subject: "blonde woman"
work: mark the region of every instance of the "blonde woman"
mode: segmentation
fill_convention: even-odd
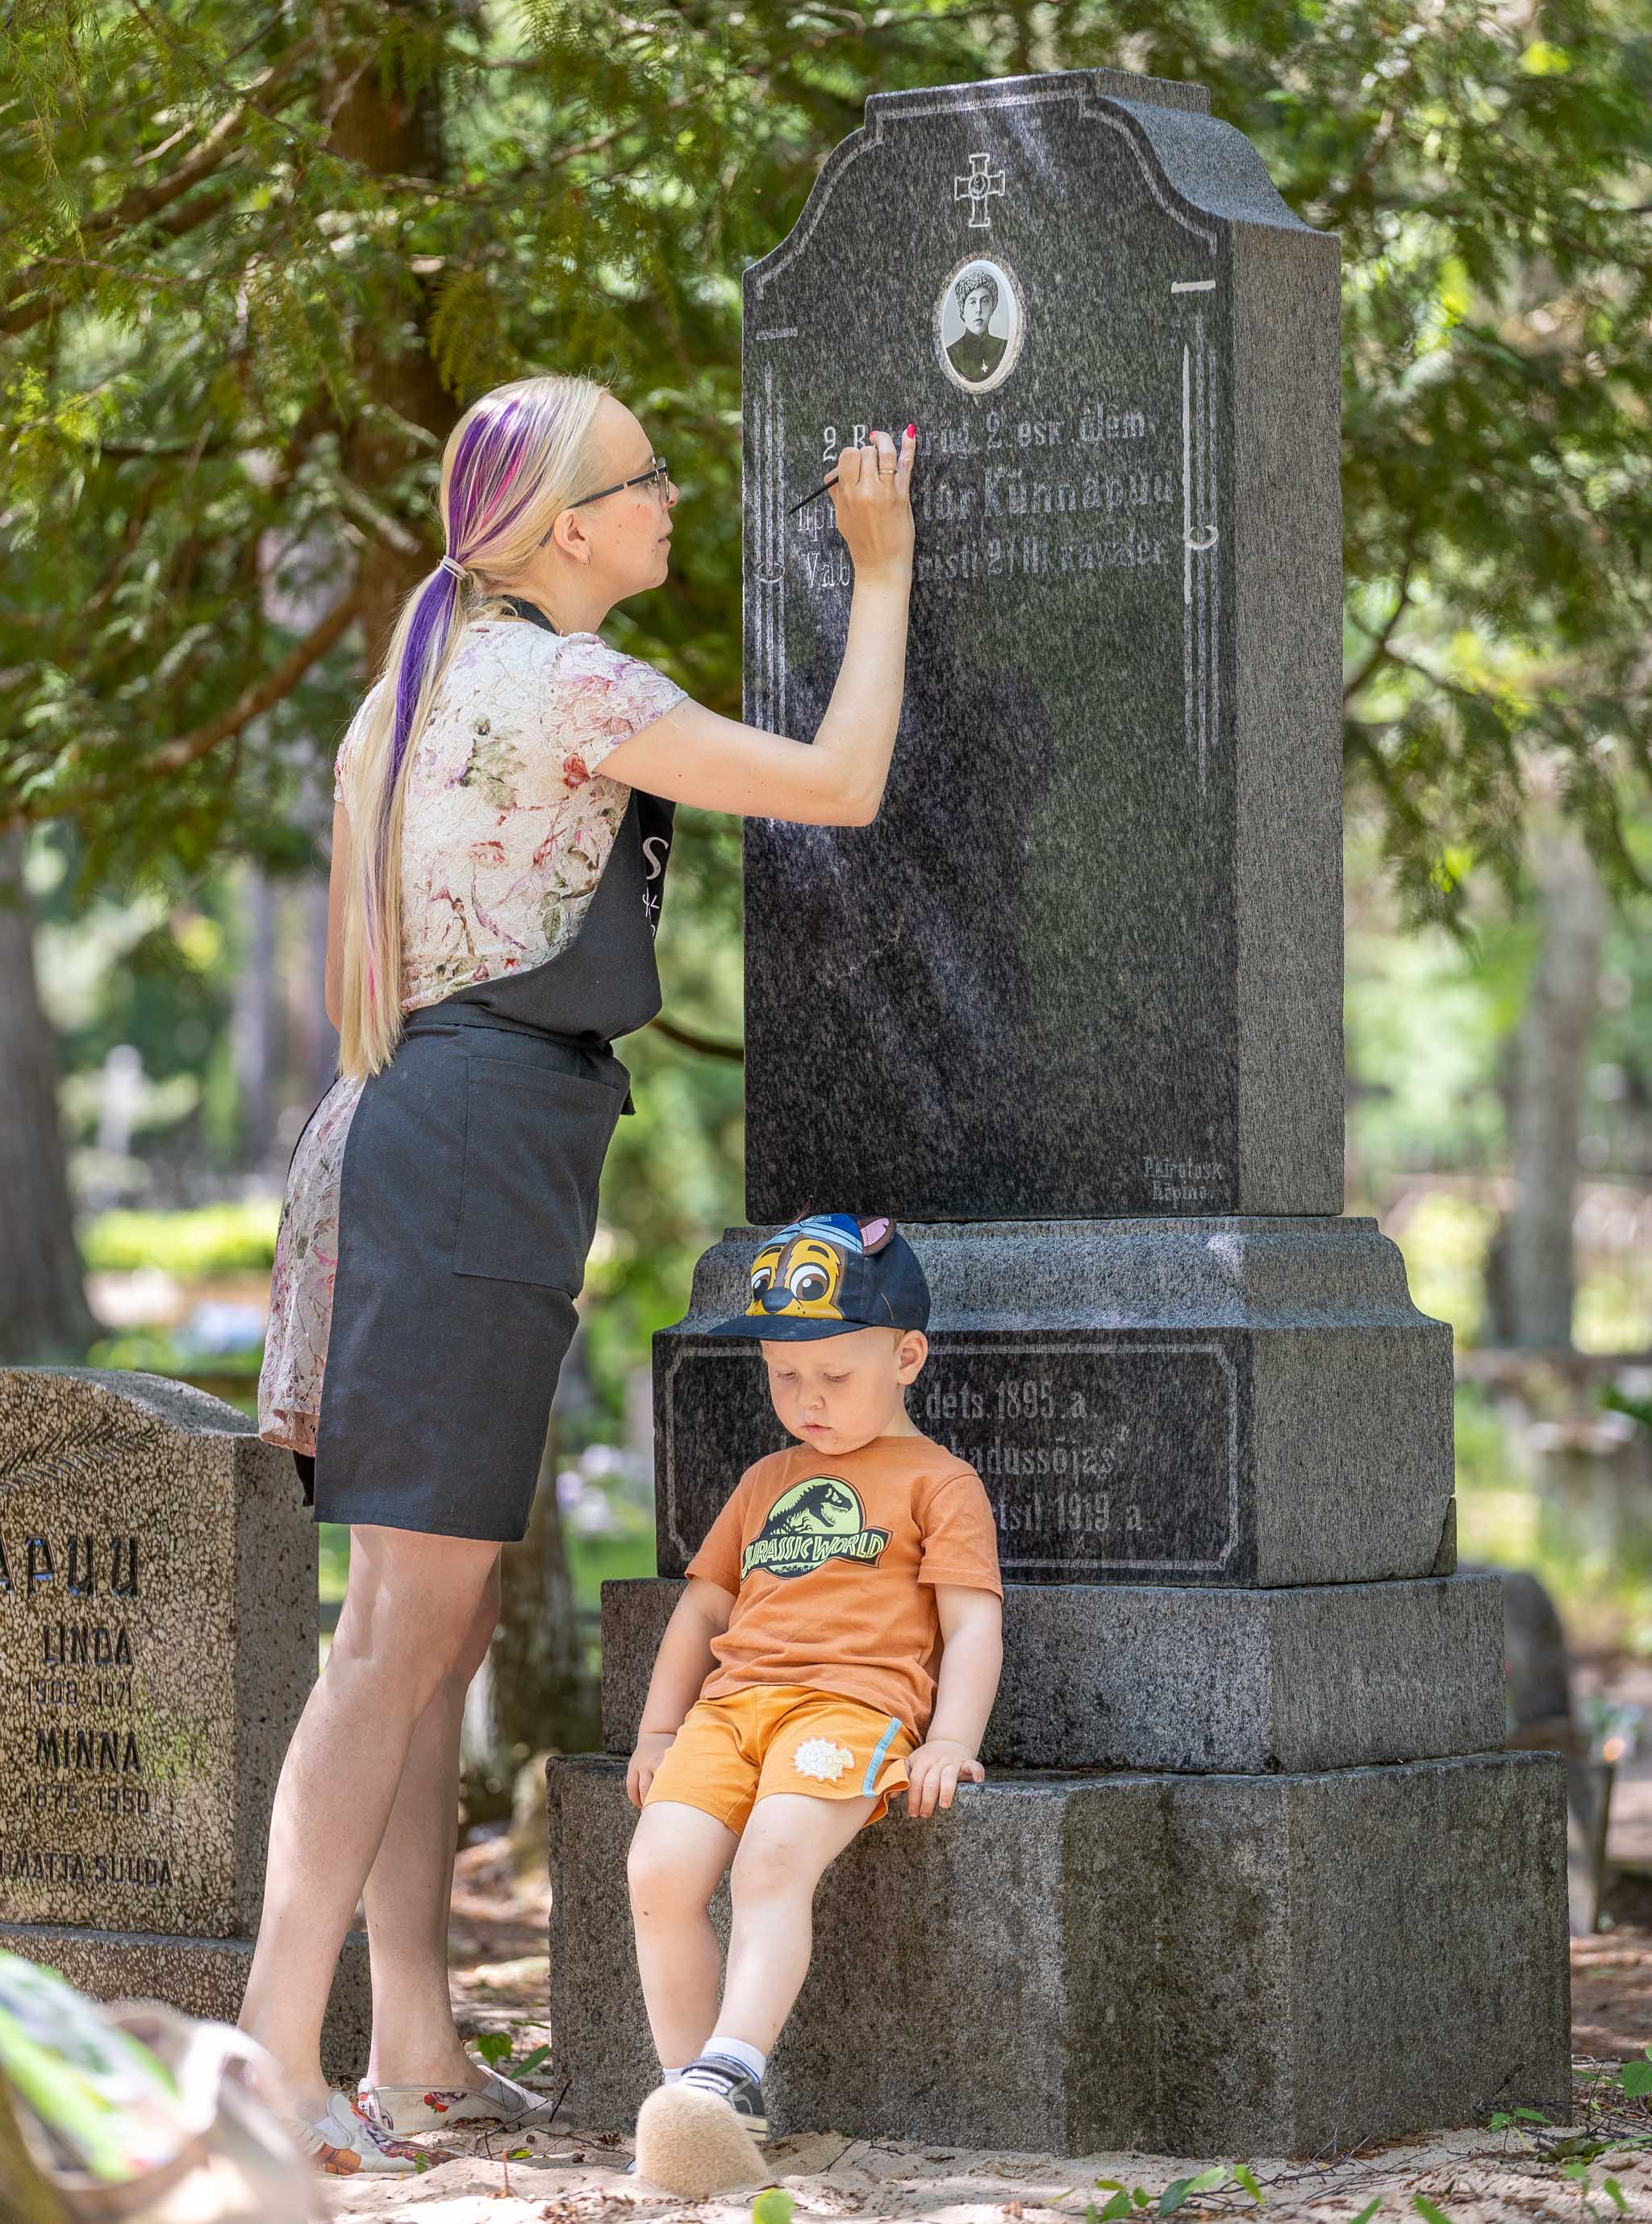
[[[501,386],[470,408],[446,444],[439,491],[447,553],[408,602],[338,755],[325,1000],[341,1034],[340,1077],[309,1121],[291,1162],[275,1262],[259,1432],[293,1453],[315,1518],[351,1525],[349,1587],[331,1654],[295,1731],[276,1791],[261,1929],[241,2021],[281,2062],[301,2113],[294,2128],[325,2171],[399,2175],[415,2166],[402,2135],[470,2118],[531,2123],[533,2097],[466,2057],[451,2018],[445,1955],[463,1695],[495,1626],[499,1546],[524,1534],[558,1371],[574,1327],[606,1147],[629,1096],[612,1040],[646,1023],[661,1004],[653,951],[675,804],[816,824],[865,825],[880,808],[902,700],[913,536],[909,490],[916,431],[842,452],[831,499],[856,572],[845,654],[829,705],[810,744],[713,714],[646,664],[608,649],[596,630],[615,603],[665,582],[677,492],[640,420],[606,388],[584,378],[546,376]],[[369,2070],[356,2101],[329,2092],[319,2067],[320,2026],[337,1957],[359,1898],[364,1901],[373,1976]]]

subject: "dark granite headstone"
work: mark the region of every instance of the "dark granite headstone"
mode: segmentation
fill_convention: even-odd
[[[748,822],[746,842],[749,1218],[698,1260],[687,1316],[654,1338],[659,1576],[605,1596],[608,1734],[624,1743],[681,1570],[746,1466],[785,1442],[755,1349],[707,1331],[746,1305],[758,1236],[806,1210],[893,1214],[924,1266],[933,1302],[911,1418],[980,1472],[996,1511],[1006,1595],[1005,1675],[984,1750],[990,1780],[937,1827],[869,1829],[823,1884],[820,1936],[870,1908],[887,2013],[871,2047],[842,2045],[842,1956],[822,1958],[778,2049],[771,2082],[789,2124],[991,2143],[1290,2154],[1484,2116],[1517,2089],[1566,2109],[1566,1861],[1557,1768],[1474,1751],[1502,1734],[1498,1602],[1453,1569],[1451,1331],[1411,1304],[1401,1255],[1370,1220],[1342,1217],[1338,247],[1284,207],[1253,151],[1194,87],[1080,72],[871,98],[865,124],[827,160],[794,231],[745,277],[747,717],[786,735],[816,732],[843,656],[853,575],[829,506],[790,507],[868,426],[921,426],[907,691],[891,779],[875,824],[854,830]],[[628,2107],[653,2071],[639,2003],[590,1977],[625,1965],[623,1761],[552,1762],[552,2020],[576,2113]],[[982,2076],[980,2028],[1006,2001],[1026,2079]],[[1422,1996],[1440,2047],[1412,2044]]]
[[[853,572],[827,501],[790,513],[844,443],[917,422],[916,566],[905,709],[890,784],[876,823],[861,829],[747,822],[748,1205],[753,1221],[785,1220],[808,1199],[864,1201],[909,1220],[1341,1209],[1338,245],[1291,214],[1241,134],[1207,117],[1203,90],[1096,71],[871,97],[866,124],[828,159],[796,230],[745,276],[747,717],[808,738],[826,710],[845,642]]]

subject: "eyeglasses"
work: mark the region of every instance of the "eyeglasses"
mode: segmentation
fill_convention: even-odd
[[[654,491],[663,493],[669,475],[667,464],[665,458],[655,455],[647,471],[582,498],[570,507],[583,506],[614,492],[624,490],[634,486],[647,485]]]
[[[657,495],[663,496],[669,477],[666,459],[655,455],[647,471],[579,499],[568,507],[584,506],[616,491],[625,490],[634,486],[646,486]],[[547,532],[539,545],[542,547],[552,536]]]

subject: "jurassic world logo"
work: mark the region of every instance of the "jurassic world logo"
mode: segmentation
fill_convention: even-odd
[[[862,1504],[854,1487],[840,1478],[814,1477],[793,1486],[775,1501],[760,1533],[745,1547],[741,1564],[741,1580],[758,1570],[783,1579],[806,1574],[837,1557],[877,1562],[889,1542],[889,1532],[866,1526]]]

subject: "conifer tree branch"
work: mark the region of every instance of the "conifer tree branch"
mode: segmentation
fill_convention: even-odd
[[[1415,560],[1415,549],[1408,548],[1402,565],[1394,607],[1378,632],[1373,634],[1362,627],[1373,644],[1370,653],[1344,686],[1343,702],[1347,704],[1365,688],[1381,664],[1390,657],[1391,637],[1409,603],[1409,588]]]
[[[116,782],[104,775],[68,793],[42,798],[39,805],[22,804],[0,815],[0,836],[28,824],[73,816],[83,810],[106,802],[131,786],[134,778],[148,780],[178,772],[200,759],[285,698],[306,673],[331,648],[359,612],[364,597],[359,582],[346,591],[319,623],[268,673],[246,688],[228,708],[187,736],[177,737],[144,758],[130,777]]]
[[[80,228],[83,237],[131,229],[165,207],[218,167],[234,150],[241,133],[252,116],[269,117],[258,100],[289,79],[318,46],[318,34],[312,31],[298,40],[241,90],[239,103],[219,117],[205,134],[199,147],[165,179],[150,186],[131,186],[115,207],[86,219]],[[139,163],[157,159],[162,148],[136,156]]]
[[[241,101],[216,121],[199,147],[166,178],[149,186],[131,186],[113,208],[86,218],[77,228],[81,244],[100,243],[146,224],[219,168],[238,151],[241,136],[250,117],[266,115],[252,95],[267,92],[291,78],[317,45],[317,35],[312,32],[299,41],[249,85]],[[47,255],[16,272],[5,293],[0,332],[21,332],[49,314],[58,297],[44,275],[52,269],[73,266],[74,258]],[[223,210],[230,196],[218,195],[171,221],[164,229],[176,237]],[[88,269],[108,267],[87,262]]]

